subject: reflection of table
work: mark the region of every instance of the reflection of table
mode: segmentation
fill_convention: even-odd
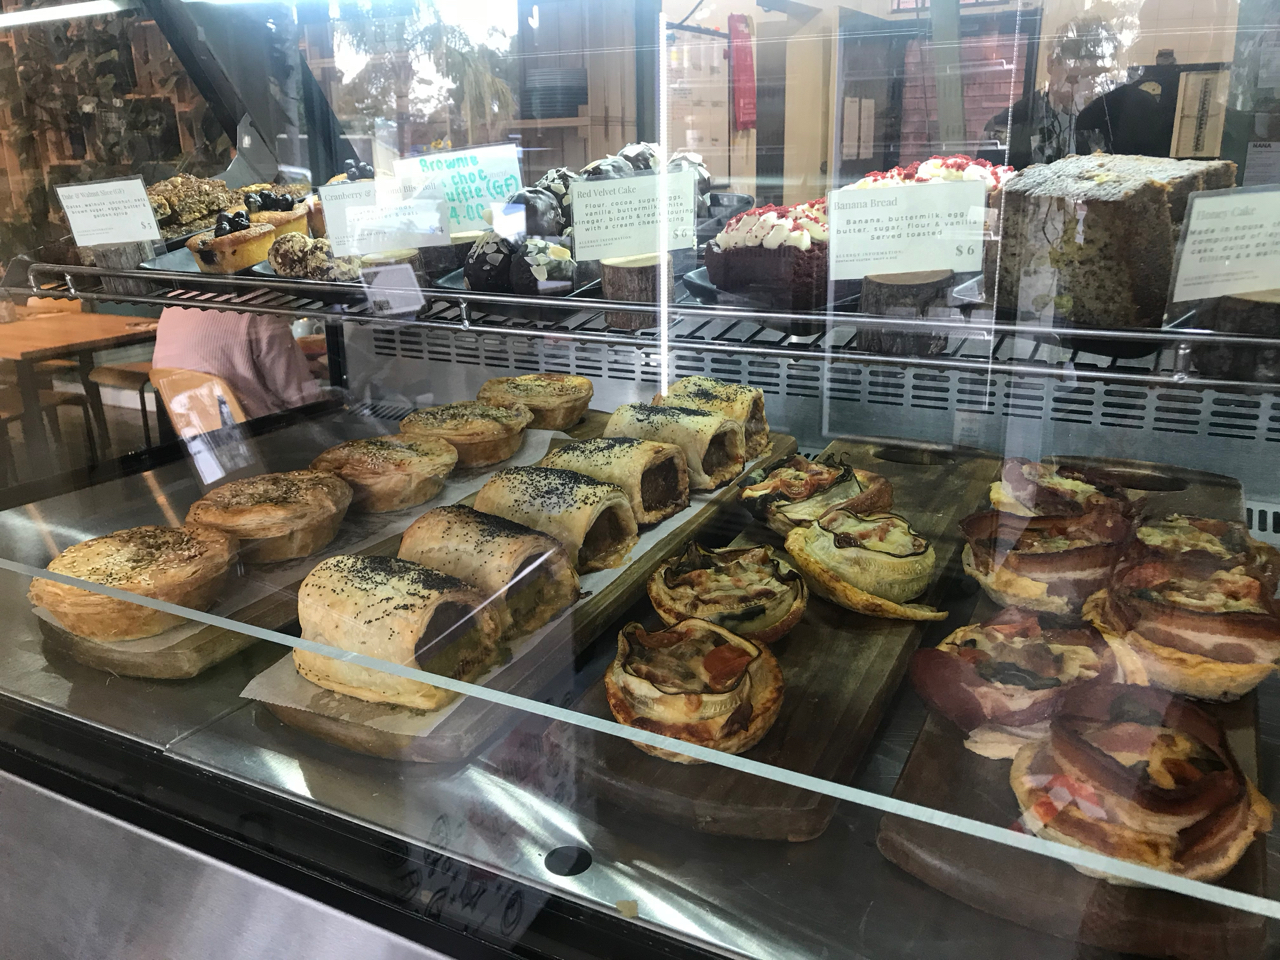
[[[53,464],[39,400],[39,387],[34,367],[37,362],[75,355],[78,359],[82,379],[95,406],[101,409],[98,387],[88,379],[95,351],[155,340],[154,324],[137,317],[66,312],[62,313],[41,313],[0,326],[0,359],[14,360],[23,408],[22,428],[29,459],[37,476],[51,472]],[[105,437],[105,424],[98,423],[99,430]]]

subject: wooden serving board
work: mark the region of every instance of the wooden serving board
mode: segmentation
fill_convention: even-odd
[[[86,666],[116,675],[148,679],[189,679],[258,642],[258,638],[210,626],[178,641],[166,649],[155,652],[138,652],[117,644],[94,641],[72,633],[41,618],[36,619],[47,647]]]
[[[602,628],[644,595],[648,579],[660,563],[717,517],[722,509],[736,502],[738,480],[654,528],[660,537],[643,552],[635,554],[622,572],[606,585],[579,601],[539,643],[484,683],[489,688],[527,697],[538,697],[596,639]],[[266,705],[284,723],[351,750],[372,755],[421,762],[450,762],[464,759],[520,716],[518,711],[470,696],[426,736],[413,738],[382,732],[361,722],[388,708],[335,693],[313,702],[313,711]],[[798,449],[794,437],[773,433],[769,451],[745,467],[747,473],[758,465],[791,455]],[[598,414],[593,425],[596,431],[584,436],[599,436],[608,417]],[[397,551],[400,537],[396,537],[389,553]]]
[[[925,630],[941,625],[873,618],[849,611],[811,595],[806,613],[789,636],[771,646],[783,670],[786,692],[779,717],[764,739],[745,755],[753,759],[841,784],[849,781]],[[675,764],[652,757],[619,738],[556,723],[548,734],[574,753],[580,775],[590,780],[596,794],[615,801],[705,832],[758,839],[802,841],[818,837],[830,823],[837,801],[830,797],[716,766]],[[999,462],[978,452],[926,450],[879,443],[837,440],[825,450],[890,479],[894,488],[894,509],[934,543],[937,562],[934,582],[921,601],[939,606],[960,577],[958,520],[982,504]],[[596,717],[611,717],[601,681],[590,688],[576,708]],[[769,542],[780,549],[782,540],[762,525],[752,523],[734,544]]]
[[[1193,960],[1258,957],[1266,937],[1266,918],[1158,889],[1124,887],[1089,878],[1062,862],[898,816],[886,815],[881,822],[877,845],[886,858],[924,882],[976,908],[1051,935],[1122,953]],[[962,733],[945,719],[930,715],[916,741],[893,793],[898,799],[1000,826],[1012,826],[1021,814],[1008,780],[1011,762],[985,759],[964,748]],[[1243,505],[1239,482],[1223,476],[1134,461],[1093,460],[1088,465],[1109,470],[1148,495],[1146,515],[1161,516],[1176,512],[1225,519],[1242,519]],[[1231,705],[1201,704],[1222,720],[1232,748],[1245,774],[1257,778],[1257,700],[1252,694]],[[1265,839],[1259,839],[1220,885],[1258,895],[1265,894]],[[993,615],[999,608],[984,596],[974,613],[974,623]]]

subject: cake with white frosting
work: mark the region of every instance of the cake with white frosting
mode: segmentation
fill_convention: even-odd
[[[820,309],[827,304],[827,251],[829,235],[826,198],[783,207],[771,205],[755,208],[733,217],[707,246],[704,259],[709,279],[719,290],[743,294],[771,308],[796,310]]]
[[[877,171],[869,173],[859,180],[842,189],[864,189],[907,185],[964,181],[980,181],[986,184],[989,196],[999,191],[1003,181],[1015,172],[1011,166],[993,164],[983,159],[977,159],[961,154],[949,156],[935,155],[928,160],[913,163],[904,168],[896,166],[887,171]]]

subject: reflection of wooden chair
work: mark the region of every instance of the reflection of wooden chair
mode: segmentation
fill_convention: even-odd
[[[41,407],[52,439],[56,447],[62,447],[62,437],[58,415],[59,408],[66,406],[79,406],[84,418],[85,448],[88,464],[98,464],[98,454],[93,434],[90,409],[85,396],[81,394],[41,389],[39,393]],[[17,388],[0,382],[0,484],[4,483],[11,474],[16,482],[18,478],[8,431],[10,425],[20,420],[24,411]]]
[[[181,437],[189,437],[217,430],[235,423],[245,422],[248,418],[230,386],[219,377],[201,372],[174,368],[153,368],[150,372],[150,380],[163,402],[176,432]]]
[[[149,426],[145,391],[151,385],[149,376],[152,366],[150,362],[133,362],[129,363],[111,364],[94,367],[89,374],[89,379],[101,386],[108,386],[136,391],[139,400],[145,447],[150,448],[152,444]]]

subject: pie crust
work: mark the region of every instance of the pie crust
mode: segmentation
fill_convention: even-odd
[[[399,558],[372,556],[336,556],[315,566],[299,588],[298,609],[303,639],[463,681],[472,682],[502,658],[497,618],[485,606],[482,594],[461,580]],[[293,652],[295,666],[305,679],[335,692],[372,702],[390,703],[426,711],[439,710],[460,695],[426,683],[297,648]],[[457,641],[425,651],[422,646],[452,632],[462,634]]]
[[[786,635],[802,617],[807,605],[808,589],[803,578],[788,561],[767,545],[709,550],[691,541],[683,554],[664,561],[649,579],[647,591],[655,610],[666,624],[672,625],[686,619],[701,619],[718,625],[754,643],[771,643]]]
[[[524,430],[534,418],[532,412],[522,403],[499,404],[476,401],[462,401],[414,411],[402,420],[400,426],[402,433],[415,437],[431,437],[447,440],[458,452],[458,466],[473,467],[492,465],[508,459],[520,448]]]
[[[540,373],[491,379],[485,382],[477,393],[477,401],[501,404],[520,403],[529,408],[533,415],[530,427],[538,429],[562,430],[579,422],[586,413],[594,392],[592,382],[586,377],[555,373]]]
[[[496,616],[505,639],[513,639],[536,631],[574,603],[579,595],[579,581],[568,553],[559,541],[530,527],[459,504],[435,508],[422,515],[403,535],[398,556],[461,579],[479,590]]]
[[[846,511],[834,511],[818,523],[793,529],[786,539],[786,550],[807,579],[814,593],[850,610],[876,617],[911,620],[944,620],[947,614],[926,605],[905,602],[922,593],[931,579],[936,555],[931,544],[917,554],[899,557],[857,547],[838,547],[836,540],[837,535],[823,526],[834,515]],[[888,518],[894,515],[885,514],[858,518],[864,520]]]
[[[353,491],[351,509],[359,512],[380,513],[423,504],[443,490],[444,480],[457,463],[457,451],[446,441],[437,438],[401,436],[372,437],[345,442],[323,452],[311,463],[311,470],[334,472],[350,485]]]
[[[217,600],[238,547],[236,537],[209,526],[190,524],[184,527],[143,526],[120,531],[71,546],[48,564],[48,570],[197,610],[206,610]],[[87,639],[104,642],[138,639],[155,635],[186,622],[182,617],[50,580],[33,579],[28,594],[32,603],[49,611],[67,631]]]
[[[253,223],[246,229],[217,237],[212,230],[188,239],[185,245],[192,253],[201,272],[212,274],[231,274],[248,268],[266,259],[270,248],[276,237],[275,228],[268,223]]]
[[[1107,609],[1108,592],[1103,589],[1086,600],[1081,611],[1082,618],[1096,628],[1111,648],[1126,683],[1153,686],[1196,699],[1223,702],[1234,701],[1255,688],[1277,670],[1272,663],[1230,663],[1156,643],[1113,623]]]
[[[798,454],[752,471],[740,486],[739,498],[747,510],[785,539],[793,528],[808,526],[832,510],[842,509],[861,514],[891,510],[893,501],[892,485],[882,476],[829,458],[823,461],[812,461]]]
[[[287,233],[298,233],[306,236],[309,228],[308,224],[307,207],[306,202],[297,202],[291,211],[261,211],[249,214],[250,223],[264,223],[272,225],[275,239]]]
[[[619,634],[617,655],[605,677],[605,690],[610,709],[618,723],[735,755],[756,746],[772,726],[780,710],[784,693],[783,674],[772,652],[711,623],[696,619],[683,621],[650,635],[637,623],[628,624]],[[752,658],[734,689],[721,694],[670,692],[633,674],[628,668],[631,645],[642,637],[667,637],[679,641],[707,636],[738,648]],[[632,741],[641,750],[658,758],[681,764],[705,763],[674,750]],[[714,700],[733,697],[722,712],[712,715],[716,709]]]
[[[241,539],[241,559],[253,563],[267,563],[311,555],[326,546],[334,537],[352,499],[352,487],[333,473],[311,470],[301,470],[282,473],[266,474],[231,482],[210,491],[189,509],[187,523],[204,523],[225,531]]]

